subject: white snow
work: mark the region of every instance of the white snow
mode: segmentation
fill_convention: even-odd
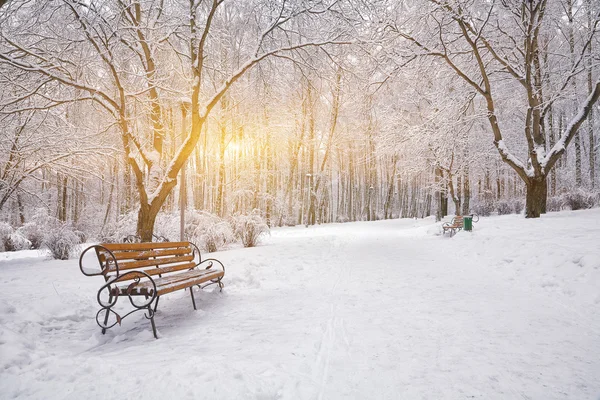
[[[156,319],[160,339],[155,340],[143,313],[134,314],[102,336],[94,320],[98,307],[95,297],[103,279],[85,276],[79,270],[77,260],[51,261],[43,257],[20,259],[18,253],[4,253],[0,259],[0,398],[31,399],[128,398],[265,399],[598,399],[600,388],[600,209],[586,211],[551,213],[532,221],[516,215],[482,218],[471,233],[461,231],[452,238],[439,236],[440,224],[431,219],[383,221],[275,229],[259,248],[227,250],[213,255],[226,265],[224,293],[211,290],[195,295],[200,310],[194,312],[188,292],[181,291],[162,297]]]
[[[0,252],[0,262],[4,261],[8,261],[27,258],[38,258],[43,257],[48,255],[48,250],[22,250],[24,251],[8,252]],[[6,264],[2,263],[4,264],[0,264],[0,268]]]

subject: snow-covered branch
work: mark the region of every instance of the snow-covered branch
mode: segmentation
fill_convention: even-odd
[[[600,79],[595,84],[593,91],[588,96],[576,115],[571,119],[562,133],[560,138],[541,161],[540,163],[546,172],[550,171],[558,160],[566,150],[567,147],[577,133],[580,127],[592,110],[593,107],[600,97]]]

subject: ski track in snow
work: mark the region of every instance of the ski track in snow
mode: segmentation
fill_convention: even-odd
[[[163,298],[155,318],[160,340],[155,340],[141,311],[101,336],[94,319],[98,306],[94,299],[101,280],[82,276],[75,261],[49,261],[31,254],[0,257],[0,398],[38,399],[123,398],[242,399],[600,399],[600,209],[588,211],[552,213],[534,221],[515,216],[482,218],[471,233],[461,232],[451,239],[438,235],[440,223],[430,220],[399,220],[275,229],[264,245],[250,249],[235,249],[214,254],[226,264],[225,290],[195,292],[199,311],[193,311],[188,291],[179,291]]]

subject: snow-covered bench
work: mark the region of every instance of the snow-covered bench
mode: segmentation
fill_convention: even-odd
[[[157,337],[154,316],[160,296],[189,287],[194,310],[196,306],[192,286],[203,288],[216,283],[222,291],[223,285],[222,281],[225,271],[223,264],[215,259],[202,260],[198,247],[190,242],[161,242],[159,243],[137,243],[101,244],[88,247],[82,253],[79,260],[80,270],[87,276],[103,276],[105,282],[98,291],[97,298],[101,308],[96,315],[96,320],[103,333],[117,324],[121,324],[122,319],[137,311],[147,311],[146,318],[150,319],[155,338]],[[119,297],[127,297],[134,309],[120,316],[113,308]],[[136,296],[144,297],[143,301],[133,301]],[[88,268],[93,261],[95,268]],[[212,268],[217,264],[219,268]],[[109,317],[114,316],[114,321]]]
[[[463,228],[463,216],[455,216],[450,223],[447,222],[442,225],[443,233],[444,234],[448,231],[450,232],[450,236],[454,236],[452,235]]]

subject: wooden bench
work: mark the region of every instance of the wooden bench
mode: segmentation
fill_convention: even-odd
[[[97,298],[101,308],[96,315],[96,320],[103,333],[117,324],[121,324],[122,319],[137,311],[147,311],[146,318],[150,319],[154,336],[157,338],[154,316],[161,296],[182,289],[189,289],[194,310],[196,306],[192,287],[197,286],[202,289],[209,285],[217,284],[222,291],[223,286],[222,279],[226,269],[218,259],[202,259],[198,247],[190,242],[145,243],[100,244],[88,247],[82,253],[79,260],[80,269],[85,276],[104,276],[105,282],[98,291]],[[113,308],[120,297],[127,297],[134,309],[120,316]],[[83,265],[91,264],[90,258],[94,261],[94,269]],[[108,322],[111,315],[115,317],[115,321]],[[89,252],[94,255],[83,258]],[[133,299],[142,296],[143,301]]]
[[[450,236],[453,236],[456,232],[461,230],[463,227],[463,216],[455,216],[450,223],[447,222],[442,225],[443,233],[444,234],[448,231],[450,232]]]

